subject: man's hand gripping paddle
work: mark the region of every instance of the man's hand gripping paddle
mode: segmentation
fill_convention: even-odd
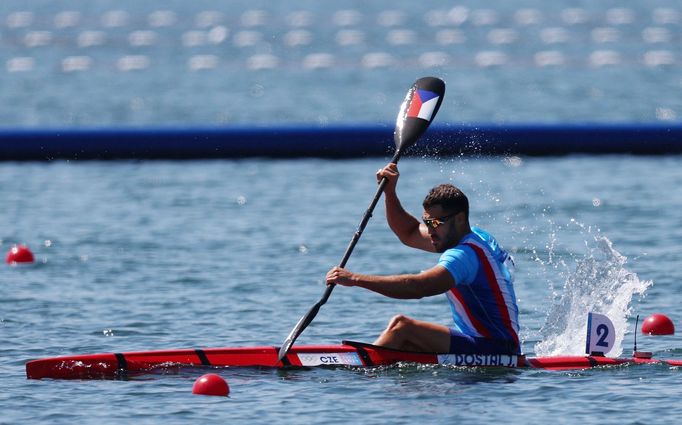
[[[400,108],[396,123],[394,134],[395,152],[391,162],[397,163],[405,150],[415,144],[418,139],[426,130],[438,112],[444,96],[445,88],[445,83],[440,79],[432,77],[425,77],[417,80],[409,90]],[[278,362],[284,358],[298,337],[314,319],[322,305],[326,303],[335,286],[334,284],[329,284],[322,297],[298,322],[289,334],[279,350]],[[338,267],[343,268],[360,238],[389,179],[383,177],[379,184],[377,191],[357,230],[351,240]]]

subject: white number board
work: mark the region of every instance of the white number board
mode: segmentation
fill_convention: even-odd
[[[586,354],[599,353],[606,354],[613,348],[615,341],[615,328],[610,319],[606,316],[601,314],[591,312],[588,314],[587,329]]]

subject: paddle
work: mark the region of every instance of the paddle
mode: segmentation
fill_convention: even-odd
[[[443,100],[445,89],[445,84],[442,80],[432,77],[425,77],[417,80],[408,91],[399,111],[394,132],[394,141],[396,149],[391,162],[397,163],[405,150],[416,143],[417,139],[424,133],[435,116]],[[332,284],[327,286],[323,296],[298,322],[287,337],[279,351],[278,361],[282,360],[286,355],[295,341],[316,316],[321,306],[326,303],[336,285]],[[358,229],[353,236],[339,265],[342,269],[345,266],[355,246],[359,240],[389,179],[383,177],[380,182],[376,193],[363,217]]]

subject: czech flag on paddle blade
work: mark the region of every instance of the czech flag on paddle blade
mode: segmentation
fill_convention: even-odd
[[[420,118],[430,122],[434,110],[438,102],[439,98],[438,94],[427,90],[417,89],[411,101],[409,109],[407,113],[407,117],[416,118]]]

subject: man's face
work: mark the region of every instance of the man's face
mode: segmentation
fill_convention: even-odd
[[[464,212],[458,211],[446,211],[439,205],[435,205],[424,210],[422,218],[428,231],[432,244],[437,252],[443,252],[448,249],[454,247],[459,241],[463,235],[460,235],[457,229],[456,222],[463,218],[459,216]]]

